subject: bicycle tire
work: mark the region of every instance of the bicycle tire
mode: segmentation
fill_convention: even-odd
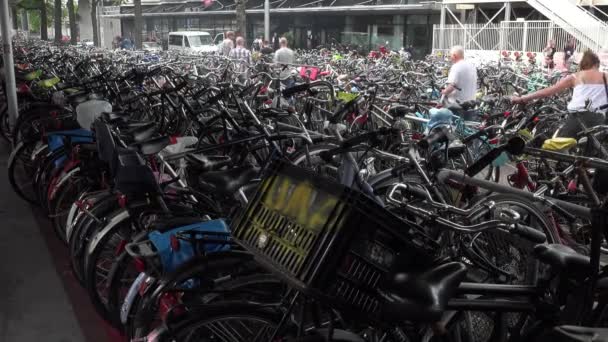
[[[33,178],[35,171],[35,163],[31,161],[31,157],[35,150],[37,145],[37,141],[32,141],[30,142],[21,142],[14,148],[9,157],[8,164],[8,172],[9,182],[16,194],[24,200],[31,204],[39,204],[37,194],[34,185]]]

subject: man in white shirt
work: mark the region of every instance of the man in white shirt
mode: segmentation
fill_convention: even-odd
[[[280,49],[275,52],[274,62],[278,64],[286,64],[280,74],[280,78],[284,79],[290,76],[290,70],[291,66],[289,65],[294,63],[295,55],[293,51],[288,46],[288,42],[285,37],[281,37],[279,41],[280,45]],[[291,78],[290,78],[282,82],[288,87],[292,86],[296,82]]]
[[[224,41],[222,42],[221,49],[220,51],[223,56],[229,56],[230,52],[234,47],[234,41],[235,35],[233,31],[229,31],[227,32],[226,32]]]
[[[448,105],[466,101],[474,100],[477,92],[477,71],[474,65],[464,59],[464,49],[460,46],[455,46],[451,49],[450,58],[453,63],[448,75],[447,86],[441,91],[445,98],[445,103]]]

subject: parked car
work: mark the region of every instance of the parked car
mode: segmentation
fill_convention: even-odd
[[[191,52],[195,53],[202,52],[217,52],[219,44],[223,38],[222,34],[217,34],[213,40],[210,33],[203,31],[181,31],[179,32],[170,32],[168,42],[168,50],[180,50],[186,52]]]

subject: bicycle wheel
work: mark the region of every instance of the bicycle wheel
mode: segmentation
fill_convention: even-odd
[[[92,208],[88,209],[89,213],[82,215],[80,220],[74,223],[74,226],[70,232],[68,242],[72,269],[77,280],[85,287],[85,255],[88,244],[93,235],[98,229],[108,215],[115,211],[118,206],[115,195],[109,192],[97,201]]]
[[[90,188],[85,178],[79,175],[79,172],[71,174],[70,181],[61,184],[57,189],[53,198],[49,199],[49,206],[50,210],[49,215],[51,218],[54,229],[57,235],[63,242],[67,244],[67,237],[66,228],[69,211],[73,203],[80,197],[82,193],[88,191]]]
[[[119,209],[110,215],[106,225],[100,226],[98,230],[93,235],[86,248],[85,258],[84,279],[86,288],[92,303],[99,314],[108,321],[113,320],[108,307],[109,278],[109,274],[113,266],[126,243],[130,242],[134,233],[133,222],[128,212],[124,209]]]
[[[189,295],[183,296],[179,299],[194,304],[204,304],[224,298],[226,294],[219,296],[209,295],[223,285],[226,290],[232,282],[232,289],[247,287],[251,288],[251,282],[245,282],[233,283],[234,280],[261,273],[258,265],[254,261],[251,255],[241,252],[219,252],[204,256],[196,257],[178,268],[175,272],[165,275],[154,284],[149,286],[142,297],[138,301],[129,317],[127,333],[132,339],[143,338],[163,321],[159,318],[159,307],[161,300],[165,294],[183,292],[184,286],[190,286],[187,284],[198,284],[195,291],[188,291]],[[282,292],[272,291],[263,293],[277,294]],[[236,293],[231,289],[229,293]],[[262,298],[257,296],[258,300]]]
[[[268,342],[278,326],[282,316],[278,310],[260,305],[234,302],[221,303],[205,305],[190,313],[187,318],[169,325],[160,327],[153,335],[157,336],[157,341],[178,341],[182,342],[205,341],[244,342]],[[279,333],[278,338],[272,341],[286,341],[290,335],[289,330],[294,331],[286,327]]]
[[[510,233],[497,230],[491,230],[475,235],[471,241],[472,248],[465,251],[474,253],[495,267],[497,272],[488,272],[485,276],[484,282],[488,282],[516,284],[536,284],[540,263],[532,256],[534,243]],[[542,231],[547,237],[547,243],[559,243],[559,239],[550,220],[542,210],[532,202],[514,195],[502,194],[494,194],[483,198],[471,207],[482,207],[488,203],[494,203],[494,209],[486,212],[483,216],[476,217],[472,223],[496,219],[496,215],[500,209],[515,211],[520,217],[519,222]]]
[[[26,201],[32,204],[38,204],[38,199],[37,192],[34,186],[33,178],[36,171],[36,164],[32,157],[38,146],[39,142],[35,141],[30,141],[28,142],[21,142],[14,148],[10,155],[8,162],[8,170],[9,182],[17,195]]]

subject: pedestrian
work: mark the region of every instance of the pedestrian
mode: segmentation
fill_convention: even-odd
[[[564,66],[567,68],[569,68],[570,61],[571,63],[574,56],[574,52],[576,48],[576,42],[575,38],[570,38],[567,44],[565,45],[564,50]]]
[[[241,72],[244,71],[247,65],[251,64],[251,52],[245,48],[245,42],[244,38],[240,36],[236,38],[236,47],[232,49],[229,53],[229,57],[232,59],[237,60],[242,63],[246,63],[246,65],[241,64],[240,68],[239,68]]]
[[[229,31],[225,33],[225,38],[222,43],[220,51],[222,56],[228,56],[233,48],[234,48],[234,42],[233,42],[235,35],[233,31]]]
[[[264,40],[260,52],[264,55],[270,55],[274,53],[274,50],[270,45],[268,40]]]
[[[272,39],[273,47],[275,51],[279,49],[280,47],[280,41],[279,43],[280,38],[278,36],[276,32],[275,32]]]
[[[590,107],[592,112],[585,113],[577,116],[587,127],[591,127],[603,124],[605,121],[605,114],[606,110],[599,109],[608,103],[607,78],[607,74],[599,70],[600,64],[599,57],[588,49],[582,56],[580,64],[580,71],[563,78],[556,84],[550,87],[519,97],[512,97],[511,102],[518,104],[559,94],[573,88],[572,97],[566,108],[572,112],[578,112],[587,108],[587,101],[591,101]],[[582,128],[575,116],[569,116],[555,136],[564,137],[571,137],[576,138]]]
[[[547,45],[543,51],[545,58],[545,64],[550,71],[554,68],[554,55],[556,51],[555,42],[553,39],[549,39]]]
[[[261,51],[262,45],[262,39],[260,36],[253,41],[252,48],[253,51],[257,52]]]
[[[294,62],[294,52],[288,46],[288,42],[286,38],[282,36],[279,40],[279,42],[280,48],[275,52],[274,61],[275,63],[284,64],[293,64]]]
[[[274,62],[278,64],[284,64],[288,65],[294,63],[294,57],[295,59],[294,52],[288,46],[288,40],[284,37],[280,37],[279,42],[280,47],[275,53],[274,58]],[[281,71],[280,76],[281,79],[287,79],[290,75],[290,69],[287,67]],[[290,78],[282,82],[288,87],[291,87],[295,83],[293,79]]]
[[[125,37],[120,43],[120,48],[124,50],[132,50],[133,48],[133,44],[130,38],[129,37]]]
[[[453,63],[448,74],[447,86],[442,90],[442,94],[445,98],[446,104],[454,104],[475,99],[477,91],[477,71],[474,65],[464,59],[464,49],[460,46],[455,46],[451,49],[450,58]],[[465,117],[465,120],[470,119]]]

